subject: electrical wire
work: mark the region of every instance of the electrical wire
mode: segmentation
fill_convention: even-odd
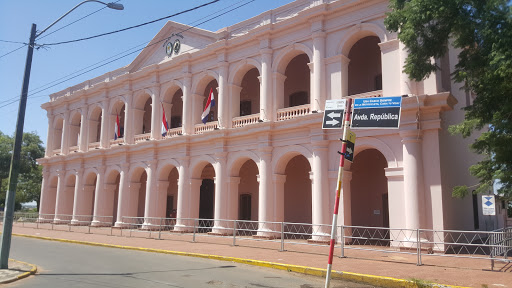
[[[221,0],[214,0],[212,1],[204,4],[185,10],[181,11],[171,15],[157,19],[147,22],[132,26],[117,30],[96,35],[88,37],[73,40],[58,42],[53,43],[41,44],[41,46],[52,46],[71,43],[83,41],[92,39],[104,36],[121,32],[140,27],[173,17],[189,12],[193,11],[220,1]]]
[[[38,39],[42,39],[63,29],[73,24],[90,16],[102,10],[107,8],[107,6],[105,6],[101,8],[76,20],[60,28],[41,37]],[[0,58],[2,58],[28,45],[28,43],[14,41],[0,40],[0,42],[24,44],[24,45],[17,48],[5,54],[1,55],[0,54]],[[122,1],[120,0],[113,2],[116,3]]]
[[[134,47],[117,54],[118,55],[124,53],[143,45],[145,46],[143,48],[135,50],[126,54],[113,59],[107,62],[104,62],[116,56],[115,55],[79,70],[58,79],[49,83],[55,83],[43,89],[34,92],[30,95],[28,95],[28,98],[37,98],[46,96],[50,95],[33,95],[49,89],[55,86],[63,83],[82,75],[116,61],[138,52],[143,50],[148,47],[158,44],[168,39],[168,37],[164,37],[153,43],[148,45],[144,45],[149,41],[146,41],[142,44],[135,46]],[[209,18],[190,27],[179,32],[182,33],[187,31],[200,25],[215,19],[242,7],[257,0],[251,0],[231,9],[219,14],[218,13],[223,11],[245,1],[240,1],[216,12],[212,15],[216,15]],[[16,95],[16,97],[0,102],[1,103],[10,102],[0,106],[0,108],[6,107],[19,101]],[[88,70],[78,74],[72,77],[67,77],[103,62],[104,63]],[[192,48],[188,50],[182,51],[182,54],[194,49]],[[55,82],[60,80],[66,78],[66,79],[57,83]],[[40,86],[40,88],[47,86],[49,84],[44,84],[46,85]],[[200,21],[201,20],[196,20],[190,24]]]

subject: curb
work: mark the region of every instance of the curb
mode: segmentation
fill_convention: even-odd
[[[159,253],[209,259],[234,262],[244,264],[288,271],[308,275],[322,277],[326,277],[326,269],[278,263],[248,259],[197,253],[175,251],[159,249],[128,246],[84,241],[54,238],[47,237],[13,233],[12,235],[22,237],[69,243],[103,247]],[[377,286],[395,288],[408,287],[428,287],[451,288],[466,288],[462,286],[446,285],[427,282],[401,279],[389,277],[331,270],[331,279],[345,280]]]
[[[4,284],[11,283],[18,280],[25,278],[31,275],[33,275],[37,272],[37,268],[35,265],[25,262],[13,259],[9,259],[9,260],[27,265],[32,267],[30,271],[26,272],[25,272],[10,279],[4,280],[6,281],[1,281],[0,284]]]

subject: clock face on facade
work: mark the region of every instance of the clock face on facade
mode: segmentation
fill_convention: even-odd
[[[169,42],[168,44],[167,42],[166,49],[166,54],[169,56],[171,56],[173,52],[174,48],[173,50],[173,43]]]

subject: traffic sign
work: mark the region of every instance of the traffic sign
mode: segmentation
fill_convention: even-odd
[[[483,211],[483,215],[495,215],[495,199],[494,195],[482,195],[482,201]]]
[[[356,134],[353,132],[349,130],[347,130],[347,134],[346,145],[347,145],[345,154],[344,156],[347,161],[353,162],[353,158],[355,146]]]
[[[326,100],[324,115],[322,126],[323,129],[342,129],[343,117],[344,113],[346,104],[346,99],[336,99],[334,100]]]
[[[398,96],[396,97],[361,98],[358,99],[354,99],[354,103],[352,116],[351,127],[352,129],[365,128],[369,129],[382,128],[399,128],[402,97]]]

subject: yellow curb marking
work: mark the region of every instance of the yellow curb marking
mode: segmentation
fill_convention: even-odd
[[[326,269],[278,263],[248,259],[197,253],[175,251],[150,248],[145,248],[102,243],[74,240],[54,238],[47,237],[13,233],[12,235],[16,236],[69,243],[103,247],[115,248],[158,253],[193,257],[211,259],[223,261],[228,261],[257,266],[294,272],[314,276],[325,277],[326,273]],[[332,270],[331,275],[332,279],[346,280],[383,287],[399,288],[404,287],[419,287],[415,282],[408,280],[389,277],[364,274],[349,272],[338,271]],[[429,287],[466,288],[462,286],[446,285],[432,283],[428,283]]]
[[[27,277],[31,275],[33,275],[37,272],[37,268],[35,265],[25,262],[9,258],[9,260],[27,265],[32,267],[30,271],[22,273],[15,278],[2,282],[0,283],[3,284],[11,283],[13,282]]]

